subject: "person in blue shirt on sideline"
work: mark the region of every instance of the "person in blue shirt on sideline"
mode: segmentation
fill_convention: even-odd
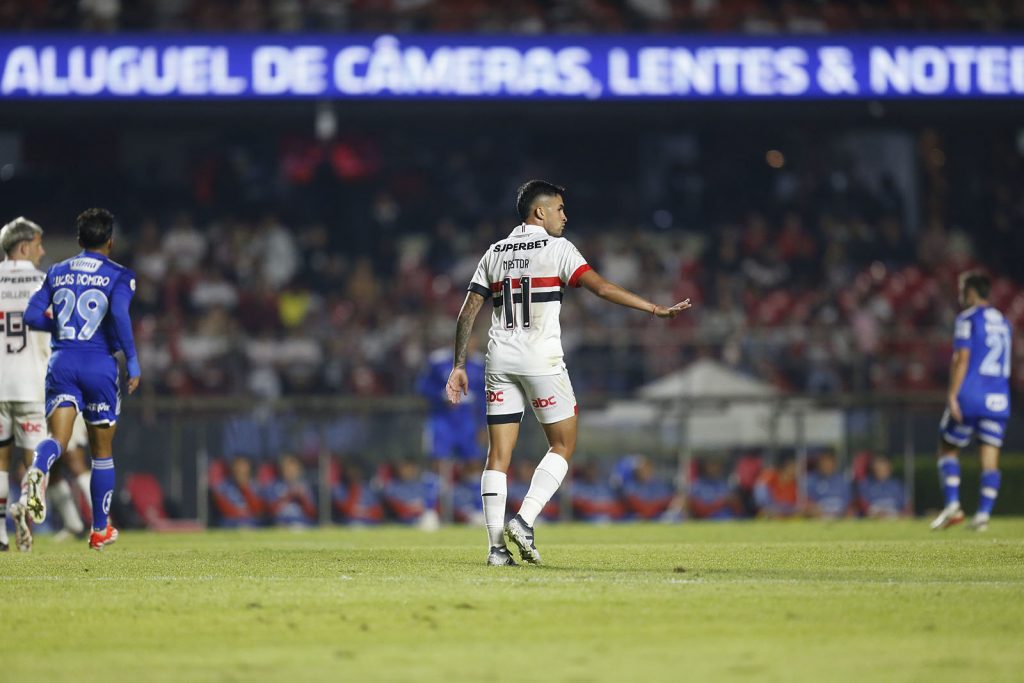
[[[382,486],[381,497],[385,506],[396,521],[411,525],[416,525],[425,530],[436,530],[438,521],[436,509],[438,502],[438,487],[436,475],[423,472],[417,460],[411,457],[407,457],[400,460],[394,467],[394,475]]]
[[[571,502],[574,519],[596,523],[605,523],[621,519],[626,511],[616,491],[602,472],[596,461],[590,460],[582,465],[573,480],[571,491]]]
[[[697,475],[691,483],[688,498],[690,513],[694,519],[727,520],[738,518],[741,509],[741,503],[726,474],[724,464],[720,459],[710,458],[700,462]]]
[[[858,497],[865,515],[870,518],[895,518],[907,514],[905,489],[902,482],[892,477],[892,464],[888,457],[881,455],[875,455],[871,460],[870,475],[858,483]]]
[[[78,241],[83,251],[76,256],[52,266],[39,288],[30,299],[23,319],[30,328],[50,332],[52,352],[45,381],[45,405],[49,436],[35,448],[33,463],[26,474],[27,484],[23,500],[34,522],[41,523],[46,517],[45,486],[49,469],[67,448],[77,414],[81,411],[87,424],[92,457],[91,495],[93,511],[93,527],[88,547],[98,550],[116,541],[119,534],[108,521],[114,486],[113,442],[120,405],[116,352],[123,352],[126,361],[128,393],[133,393],[139,385],[141,373],[133,337],[129,307],[136,285],[134,272],[109,259],[113,243],[114,216],[105,209],[93,208],[80,213],[76,221]],[[52,317],[46,313],[52,306]]]
[[[634,467],[630,477],[625,480],[622,487],[622,497],[626,512],[634,519],[647,520],[658,519],[667,511],[674,497],[674,491],[671,481],[657,475],[653,462],[647,456],[635,456],[633,459]]]
[[[486,426],[486,410],[482,400],[484,389],[484,363],[479,354],[472,353],[468,356],[466,366],[470,390],[460,403],[452,406],[448,401],[446,387],[453,360],[453,352],[449,347],[431,352],[427,366],[417,380],[416,391],[427,399],[429,408],[424,441],[427,454],[433,458],[458,458],[462,460],[482,459],[484,453],[481,443],[481,435]]]
[[[838,468],[836,456],[832,451],[824,451],[818,456],[815,469],[806,475],[806,514],[812,517],[836,519],[846,516],[850,510],[851,501],[850,492],[850,485],[845,476]]]
[[[931,530],[941,530],[963,521],[965,516],[959,501],[960,469],[958,457],[960,449],[967,446],[976,432],[980,441],[981,487],[978,511],[967,528],[977,531],[986,531],[1001,482],[998,460],[1010,411],[1009,384],[1012,348],[1011,329],[1003,315],[989,304],[988,299],[991,285],[988,277],[978,272],[968,272],[961,275],[959,282],[959,301],[964,310],[956,317],[947,407],[940,423],[939,465],[940,479],[946,506],[931,524]]]

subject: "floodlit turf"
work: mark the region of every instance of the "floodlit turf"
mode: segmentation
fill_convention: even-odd
[[[33,553],[0,555],[0,621],[7,630],[2,680],[37,682],[343,681],[732,681],[1022,681],[1024,672],[1024,520],[997,518],[987,535],[973,535],[960,528],[931,534],[925,522],[765,523],[540,527],[537,536],[546,567],[490,568],[484,566],[483,530],[458,528],[429,534],[407,529],[233,532],[183,536],[124,532],[118,544],[101,553],[40,538]]]

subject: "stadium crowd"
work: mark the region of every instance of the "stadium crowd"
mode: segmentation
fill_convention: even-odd
[[[740,32],[756,34],[868,31],[1010,31],[1024,28],[1024,5],[1013,0],[967,3],[951,0],[711,0],[533,0],[529,2],[496,3],[477,0],[145,0],[0,0],[0,30],[174,31],[245,32],[269,31],[408,32],[614,33],[619,32]]]
[[[893,518],[910,514],[903,482],[894,476],[892,463],[887,456],[858,453],[846,471],[841,470],[834,452],[825,449],[812,458],[804,478],[798,477],[796,459],[784,456],[772,467],[759,453],[741,454],[730,460],[708,458],[694,461],[686,494],[678,491],[674,477],[643,455],[626,456],[608,468],[593,459],[575,467],[571,486],[547,505],[541,515],[549,522],[567,519],[597,523],[644,520],[674,522],[686,519],[727,520],[747,518]],[[450,495],[451,520],[458,523],[482,524],[481,500],[479,493],[481,462],[469,460],[455,466],[450,476],[450,493],[442,493],[442,471],[435,464],[424,470],[414,458],[380,465],[371,473],[355,462],[336,462],[329,471],[331,520],[338,523],[368,525],[391,522],[433,529],[444,514],[441,496]],[[314,526],[320,521],[317,489],[304,473],[299,458],[287,454],[275,462],[255,462],[245,455],[211,464],[211,495],[217,525],[233,528],[264,526]],[[508,490],[510,510],[518,509],[527,491],[534,465],[521,459],[511,469]]]
[[[290,394],[411,395],[430,350],[450,344],[454,318],[473,270],[487,246],[514,226],[510,197],[523,177],[557,171],[568,183],[569,237],[602,275],[659,301],[693,300],[694,311],[666,326],[624,309],[608,308],[582,291],[567,290],[563,310],[563,342],[580,394],[619,395],[707,355],[786,390],[822,394],[847,391],[942,389],[946,380],[958,272],[980,262],[995,274],[992,301],[1016,325],[1024,321],[1023,267],[1012,255],[1024,249],[1020,197],[1008,184],[1024,177],[1019,160],[984,200],[958,192],[960,205],[992,207],[992,214],[957,216],[945,176],[923,189],[926,214],[915,229],[903,219],[909,198],[887,181],[868,182],[850,162],[810,137],[799,158],[781,168],[745,156],[708,159],[660,174],[655,200],[641,200],[645,187],[622,176],[644,177],[644,163],[612,145],[591,152],[569,141],[579,158],[557,161],[532,150],[529,133],[506,142],[525,147],[523,158],[506,159],[493,136],[465,131],[434,135],[360,131],[326,143],[294,136],[261,147],[243,144],[205,148],[190,159],[189,185],[178,192],[147,187],[145,178],[112,175],[105,182],[130,187],[114,255],[139,275],[133,310],[147,391],[159,395],[254,395],[269,398]],[[74,203],[78,192],[92,196],[91,180],[71,174],[51,179],[36,219],[56,234],[47,203]],[[694,209],[689,198],[694,184],[706,187]],[[1017,338],[1016,363],[1024,356],[1024,338]],[[164,205],[192,207],[191,211],[153,209]],[[1019,389],[1024,372],[1013,373]]]

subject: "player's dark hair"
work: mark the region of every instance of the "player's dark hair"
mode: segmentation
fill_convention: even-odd
[[[516,207],[518,215],[521,221],[527,222],[530,216],[531,209],[535,201],[540,197],[560,195],[564,197],[565,191],[564,187],[542,180],[534,179],[526,182],[519,188],[517,194]]]
[[[962,275],[962,287],[964,292],[973,289],[978,296],[982,299],[987,299],[989,295],[991,287],[991,283],[989,277],[982,273],[978,272],[971,272]]]
[[[104,246],[112,237],[114,218],[110,212],[101,208],[91,208],[82,212],[76,219],[76,225],[79,244],[86,249],[93,249]]]

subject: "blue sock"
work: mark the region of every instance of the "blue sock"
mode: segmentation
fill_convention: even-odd
[[[981,492],[978,512],[987,516],[991,515],[998,493],[1001,481],[1001,474],[999,470],[982,471],[981,480]]]
[[[938,462],[940,481],[945,499],[945,505],[949,505],[953,503],[959,502],[960,468],[958,458],[953,456],[943,456]]]
[[[41,470],[44,474],[48,473],[53,464],[61,456],[61,449],[59,444],[53,438],[48,438],[39,443],[35,450],[32,466]]]
[[[93,511],[93,531],[104,531],[107,526],[115,480],[114,462],[112,458],[92,459],[92,472],[90,484],[90,488]]]

